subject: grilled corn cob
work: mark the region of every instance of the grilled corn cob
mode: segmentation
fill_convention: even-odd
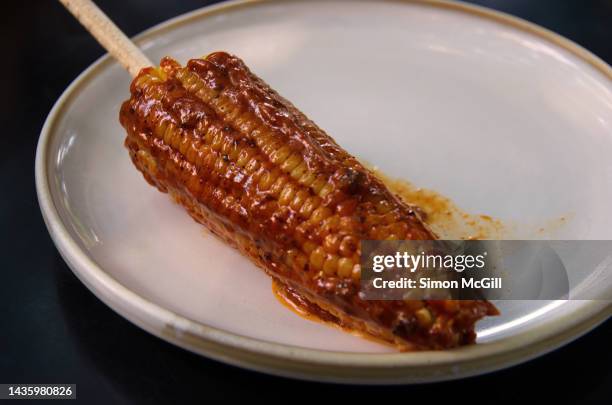
[[[366,301],[359,297],[360,259],[360,239],[435,239],[413,208],[400,201],[373,175],[303,114],[252,73],[239,58],[219,51],[204,58],[190,60],[184,68],[171,58],[163,58],[159,68],[144,68],[131,84],[131,98],[121,106],[120,120],[127,133],[125,144],[135,165],[149,182],[184,206],[192,217],[254,261],[290,293],[344,327],[371,335],[396,345],[401,349],[443,349],[475,342],[474,324],[480,318],[497,312],[487,301]]]

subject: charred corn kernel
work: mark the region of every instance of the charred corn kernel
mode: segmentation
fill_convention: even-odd
[[[299,271],[307,271],[308,269],[308,260],[306,256],[300,253],[295,257],[295,259],[293,264],[293,268]]]
[[[222,144],[221,149],[221,153],[222,153],[229,156],[231,153],[234,146],[234,142],[235,140],[230,138],[226,136],[223,141]]]
[[[382,224],[388,224],[386,225],[392,224],[398,222],[398,218],[399,219],[397,214],[391,211],[389,211],[381,216],[380,218],[379,216],[379,222]]]
[[[227,169],[227,165],[225,161],[221,157],[216,160],[214,170],[218,172],[219,173],[225,173]]]
[[[229,160],[233,162],[236,162],[237,159],[240,151],[236,145],[233,145],[228,154]]]
[[[270,194],[274,196],[278,196],[280,194],[288,180],[286,176],[280,175],[274,182],[270,188]]]
[[[292,209],[299,212],[301,207],[305,202],[308,197],[308,192],[304,190],[300,190],[295,193],[295,194],[292,201],[291,200],[290,206]]]
[[[357,251],[359,246],[359,242],[354,236],[348,235],[343,238],[339,246],[339,254],[345,257],[349,257],[353,256]]]
[[[217,126],[213,125],[209,125],[203,129],[204,133],[204,139],[206,143],[212,147],[212,143],[217,131]]]
[[[146,170],[148,170],[152,175],[156,175],[157,171],[157,163],[149,153],[143,150],[138,150],[137,154],[141,160],[145,163]]]
[[[337,231],[340,223],[340,219],[337,215],[333,215],[329,217],[322,221],[321,226],[322,229],[324,233],[332,233]]]
[[[338,225],[340,230],[346,233],[353,233],[355,230],[356,224],[355,220],[351,217],[341,217]]]
[[[163,141],[167,144],[172,145],[173,143],[174,130],[174,126],[173,124],[169,124],[166,128],[166,130],[164,133],[163,137]]]
[[[136,78],[134,82],[135,87],[140,88],[144,88],[146,84],[150,82],[150,76],[148,75],[144,75]]]
[[[370,233],[375,240],[383,240],[386,235],[382,226],[374,225],[370,227]]]
[[[305,253],[309,255],[309,254],[317,248],[317,245],[310,241],[308,241],[303,244],[303,249]]]
[[[258,185],[260,190],[264,191],[268,190],[276,179],[271,171],[267,171],[260,177]]]
[[[380,224],[382,219],[382,215],[373,214],[364,218],[364,225],[368,227],[371,227],[375,225]]]
[[[155,133],[156,137],[161,138],[163,138],[163,136],[166,130],[168,125],[168,121],[166,120],[162,120],[155,128]]]
[[[316,174],[314,172],[306,171],[299,179],[299,183],[305,186],[310,187],[310,185],[314,182],[316,178]]]
[[[297,180],[301,179],[303,175],[307,172],[307,167],[306,163],[302,161],[302,162],[295,167],[290,173],[290,175],[293,179]]]
[[[350,278],[353,270],[354,264],[352,260],[348,258],[343,257],[338,259],[338,276],[342,278]]]
[[[257,144],[263,154],[269,158],[276,166],[286,159],[273,161],[272,158],[273,154],[283,147],[283,144],[277,139],[272,138],[269,132],[264,130],[265,131],[257,131],[258,133],[261,132],[257,137],[258,141]]]
[[[424,305],[423,301],[415,300],[405,300],[404,303],[405,307],[412,311],[416,311],[424,307]]]
[[[320,207],[313,211],[311,218],[310,216],[310,221],[315,224],[319,224],[325,219],[329,217],[332,213],[330,209],[326,207]]]
[[[299,165],[302,161],[301,155],[299,153],[295,153],[291,155],[280,165],[281,170],[285,172],[290,172]]]
[[[238,158],[237,157],[236,164],[240,167],[244,167],[252,157],[252,151],[249,149],[243,149],[239,151]]]
[[[283,163],[289,156],[291,152],[291,149],[287,146],[283,146],[270,153],[270,159],[273,163],[277,165]]]
[[[226,97],[218,97],[215,103],[214,103],[219,111],[220,111],[226,115],[232,107],[229,101]]]
[[[336,213],[341,217],[348,217],[353,214],[358,204],[358,201],[354,199],[346,199],[348,200],[341,201],[336,207]]]
[[[326,275],[331,276],[336,274],[337,273],[338,265],[338,256],[328,254],[323,265],[323,271]]]
[[[338,251],[342,238],[340,235],[336,234],[328,234],[325,238],[323,244],[324,249],[329,253],[335,253]]]
[[[195,162],[197,159],[199,150],[199,146],[198,142],[193,142],[188,145],[187,150],[186,157],[188,161]]]
[[[320,205],[321,201],[319,197],[315,196],[311,196],[310,198],[309,196],[301,207],[299,212],[302,217],[306,218],[310,218],[314,210]]]
[[[318,193],[318,194],[321,198],[325,198],[328,194],[332,192],[333,188],[333,185],[330,183],[328,183],[324,185]]]
[[[415,312],[415,316],[417,320],[417,321],[421,326],[425,328],[429,328],[433,323],[433,318],[430,311],[426,308],[421,308]]]
[[[319,174],[313,182],[311,186],[311,187],[315,193],[315,194],[319,194],[322,188],[326,185],[328,179],[324,176],[320,176]]]
[[[211,146],[213,150],[217,151],[221,149],[223,140],[223,135],[220,130],[216,130],[213,135]]]
[[[390,211],[391,207],[391,205],[389,201],[385,200],[380,200],[376,205],[376,209],[378,213],[383,214],[384,214]]]
[[[259,169],[261,164],[259,160],[255,158],[253,158],[249,160],[249,161],[245,166],[244,168],[247,173],[252,173]]]
[[[285,186],[281,192],[278,200],[281,205],[289,205],[289,204],[292,200],[295,194],[295,190],[293,186],[294,185],[289,184]]]
[[[361,277],[361,268],[359,264],[355,264],[351,272],[351,276],[354,280],[359,281]]]
[[[249,119],[245,117],[245,119],[236,122],[237,128],[243,133],[247,134],[252,132],[256,125],[257,125],[255,121],[249,120]]]
[[[295,264],[297,256],[298,256],[299,252],[297,249],[289,249],[285,254],[285,263],[290,266],[292,266]]]
[[[456,313],[460,306],[458,301],[450,300],[446,301],[444,303],[445,310],[451,313]]]
[[[310,259],[309,263],[311,268],[316,271],[318,271],[322,269],[324,262],[326,258],[326,254],[324,250],[320,247],[318,247],[312,251],[310,255]]]

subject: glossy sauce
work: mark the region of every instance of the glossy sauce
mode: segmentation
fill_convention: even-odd
[[[272,281],[272,291],[275,297],[281,304],[294,313],[299,316],[310,321],[323,323],[328,326],[334,327],[352,335],[380,344],[393,348],[397,348],[396,346],[385,340],[358,330],[343,326],[341,320],[328,312],[324,310],[315,304],[308,301],[292,290],[288,288],[279,281],[273,278]]]
[[[421,214],[421,217],[441,239],[457,240],[498,239],[510,238],[512,231],[512,226],[488,215],[478,214],[471,214],[460,208],[449,198],[433,190],[418,187],[405,180],[391,178],[375,167],[367,167],[394,193],[407,203],[416,207]]]

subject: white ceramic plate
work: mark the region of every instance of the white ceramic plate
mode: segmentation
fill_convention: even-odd
[[[240,55],[256,73],[298,106],[350,152],[379,166],[387,173],[442,192],[470,211],[493,215],[504,220],[537,224],[563,215],[570,219],[554,235],[559,238],[612,239],[612,70],[606,64],[573,43],[524,21],[480,8],[445,2],[366,1],[356,2],[231,2],[197,11],[169,21],[138,36],[138,43],[154,61],[168,54],[182,61],[221,49]],[[387,348],[297,316],[275,301],[268,278],[237,253],[205,232],[164,195],[149,187],[133,167],[123,146],[124,133],[117,120],[120,103],[128,97],[129,76],[106,56],[82,73],[57,101],[44,126],[37,151],[36,180],[41,209],[58,250],[79,278],[109,306],[144,329],[180,346],[226,362],[272,373],[318,380],[373,383],[434,381],[476,374],[514,364],[550,350],[587,331],[610,315],[610,306],[601,301],[501,302],[502,316],[479,323],[479,345],[446,352],[394,353]]]

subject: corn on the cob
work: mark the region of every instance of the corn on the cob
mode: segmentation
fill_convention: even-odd
[[[120,120],[127,132],[126,144],[133,162],[149,182],[184,206],[192,217],[242,252],[291,292],[329,314],[343,326],[373,335],[405,349],[446,348],[474,342],[474,323],[483,316],[495,313],[495,308],[486,301],[366,301],[359,298],[360,265],[360,239],[435,239],[413,209],[400,201],[371,173],[304,115],[249,71],[240,59],[219,51],[202,59],[191,59],[184,68],[172,59],[164,58],[159,68],[145,68],[131,84],[131,97],[121,107]]]

